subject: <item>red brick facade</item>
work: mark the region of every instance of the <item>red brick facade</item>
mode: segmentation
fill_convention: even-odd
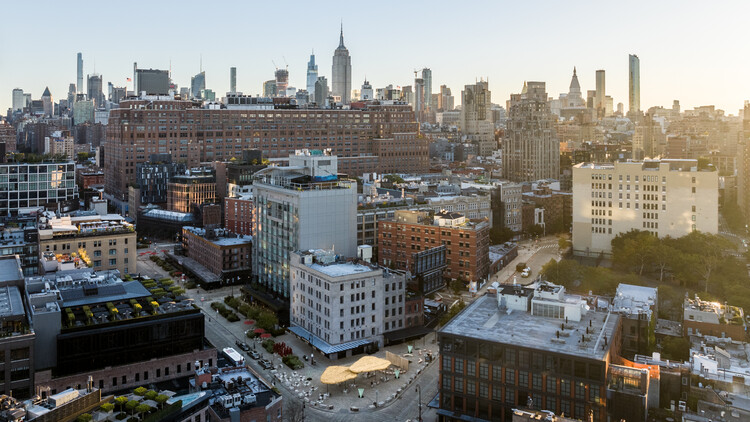
[[[413,253],[429,249],[442,244],[446,246],[447,267],[444,274],[446,278],[455,279],[460,277],[466,281],[477,281],[488,275],[489,266],[489,224],[484,221],[480,223],[456,227],[445,227],[423,224],[406,223],[393,221],[379,221],[378,226],[378,232],[379,260],[381,265],[388,266],[392,265],[397,269],[406,269]]]
[[[104,165],[111,177],[106,179],[106,191],[121,200],[127,196],[127,184],[135,182],[136,165],[147,161],[150,154],[171,152],[173,161],[184,162],[190,167],[198,166],[200,162],[225,161],[242,156],[242,150],[259,148],[265,158],[284,158],[298,149],[332,149],[332,153],[339,157],[339,172],[356,175],[368,172],[384,172],[395,171],[413,173],[426,172],[429,168],[428,139],[419,136],[419,128],[410,106],[405,104],[390,105],[368,104],[361,108],[345,110],[299,109],[254,110],[197,108],[192,101],[156,101],[134,100],[120,102],[120,108],[111,110],[104,150]]]
[[[224,205],[225,228],[233,233],[244,235],[252,235],[253,223],[253,201],[249,199],[235,198],[225,198]]]

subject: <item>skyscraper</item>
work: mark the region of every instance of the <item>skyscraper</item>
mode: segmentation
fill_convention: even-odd
[[[93,101],[96,107],[102,107],[104,104],[104,99],[102,83],[102,76],[97,74],[88,75],[87,80],[87,95],[89,100]]]
[[[637,55],[630,54],[629,57],[629,113],[635,113],[640,111],[640,61]]]
[[[42,101],[43,105],[44,115],[48,116],[52,116],[54,112],[54,103],[50,92],[48,87],[46,87],[42,95]]]
[[[268,80],[263,83],[263,96],[266,97],[275,97],[277,94],[277,90],[276,81],[274,80]]]
[[[511,94],[507,116],[505,136],[503,142],[503,173],[507,179],[517,182],[524,182],[550,178],[559,178],[560,161],[559,152],[559,145],[553,125],[556,118],[551,112],[544,82],[528,82],[521,94]]]
[[[230,91],[231,93],[235,93],[237,92],[236,81],[236,67],[230,67]]]
[[[427,68],[423,68],[421,72],[424,86],[424,109],[429,109],[433,112],[436,107],[435,104],[431,104],[432,94],[432,74],[431,69]]]
[[[137,63],[134,63],[134,80],[135,94],[139,95],[143,92],[149,95],[168,95],[170,83],[169,71],[165,70],[149,69],[141,69],[137,68]]]
[[[77,54],[77,93],[83,93],[83,64],[82,53],[80,52],[78,53]]]
[[[289,77],[289,71],[285,68],[277,68],[275,72],[276,92],[278,96],[285,97],[287,96],[287,92]]]
[[[605,70],[596,70],[596,91],[595,104],[599,118],[604,117],[604,112],[606,108],[605,97],[606,97],[605,88]]]
[[[25,106],[25,101],[24,94],[23,90],[19,88],[15,88],[12,92],[12,111],[18,111],[22,110]]]
[[[314,89],[315,94],[313,98],[315,103],[320,107],[325,107],[326,105],[327,97],[329,96],[328,87],[328,82],[326,77],[321,76],[317,78]]]
[[[374,94],[373,89],[370,83],[366,80],[365,80],[361,88],[360,95],[360,100],[364,101],[367,100],[373,100],[374,98]]]
[[[497,148],[497,144],[494,137],[494,126],[490,109],[491,105],[491,93],[489,90],[487,81],[479,81],[472,85],[466,85],[462,94],[461,127],[462,134],[466,135],[467,139],[478,146],[479,154],[484,156],[491,155]]]
[[[318,76],[318,67],[315,62],[314,50],[310,55],[310,59],[307,66],[307,76],[306,85],[311,101],[315,98],[315,86]]]
[[[340,35],[340,43],[338,47],[334,52],[332,68],[332,96],[340,96],[343,104],[350,104],[351,94],[351,58],[348,49],[344,46],[343,28],[342,24]]]
[[[202,98],[201,91],[206,89],[205,76],[205,71],[201,71],[201,72],[191,78],[191,96],[198,99]]]

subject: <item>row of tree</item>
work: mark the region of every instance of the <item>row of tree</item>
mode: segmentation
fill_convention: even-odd
[[[617,236],[612,242],[612,254],[613,268],[627,272],[632,272],[641,276],[650,276],[660,281],[670,280],[690,290],[699,291],[708,299],[724,300],[750,310],[750,279],[744,259],[738,257],[735,244],[724,237],[696,231],[679,238],[664,237],[659,238],[647,232],[634,230]]]

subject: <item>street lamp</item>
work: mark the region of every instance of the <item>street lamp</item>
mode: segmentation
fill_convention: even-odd
[[[421,387],[418,383],[415,390],[418,394],[418,418],[418,422],[422,422],[422,411],[421,392]]]

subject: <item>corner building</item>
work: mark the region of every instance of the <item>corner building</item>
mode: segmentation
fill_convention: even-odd
[[[276,108],[272,107],[256,108],[229,105],[225,108],[203,108],[197,103],[154,96],[152,100],[140,99],[120,102],[120,108],[111,110],[107,130],[107,142],[103,144],[105,169],[110,176],[106,181],[105,191],[120,200],[126,200],[128,183],[136,183],[137,165],[146,162],[151,154],[170,153],[173,161],[186,163],[188,167],[198,167],[200,162],[229,160],[234,157],[242,157],[242,150],[259,149],[267,158],[285,158],[299,149],[331,149],[333,155],[338,156],[339,169],[344,173],[354,175],[370,172],[386,173],[390,172],[419,173],[426,172],[429,167],[429,140],[420,136],[417,122],[409,105],[398,101],[359,102],[344,110]]]

